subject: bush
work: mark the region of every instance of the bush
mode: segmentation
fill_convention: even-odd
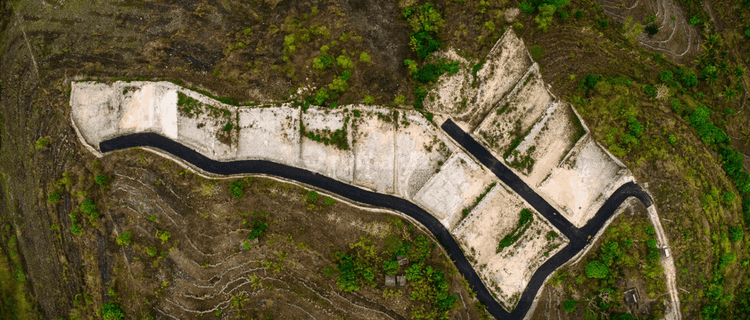
[[[323,104],[329,97],[328,91],[324,88],[321,88],[317,93],[314,99],[315,104],[319,106],[322,106]]]
[[[55,205],[59,203],[61,196],[61,194],[57,191],[55,191],[49,195],[47,201]]]
[[[99,174],[95,176],[95,181],[100,187],[105,188],[106,188],[110,180],[110,177],[106,175],[102,174]]]
[[[542,30],[543,32],[547,32],[553,20],[553,16],[557,8],[553,5],[542,5],[538,7],[539,13],[535,19],[536,23],[538,24],[538,28]]]
[[[543,56],[544,52],[543,48],[540,46],[536,45],[529,47],[529,52],[534,60],[538,60],[539,59]]]
[[[734,226],[729,228],[729,239],[733,242],[737,242],[741,241],[744,237],[744,231],[741,226]]]
[[[249,241],[260,237],[268,227],[268,224],[264,222],[260,221],[254,221],[252,225],[252,230],[249,236],[248,237]]]
[[[231,182],[229,189],[231,195],[235,198],[242,198],[243,194],[243,185],[242,181],[236,181],[232,183]]]
[[[593,261],[588,263],[585,268],[585,271],[588,278],[602,279],[608,276],[609,272],[609,268],[605,264],[598,260]]]
[[[319,195],[316,191],[312,190],[307,193],[307,201],[310,203],[315,203],[319,197]]]
[[[572,298],[565,300],[562,304],[563,309],[568,313],[572,313],[574,311],[578,304],[578,303],[579,302]]]
[[[587,74],[584,78],[582,85],[586,88],[591,89],[595,88],[596,84],[602,79],[602,75],[595,75]]]
[[[146,254],[147,254],[152,257],[156,256],[157,252],[157,248],[152,246],[150,246],[145,249]]]
[[[700,18],[696,17],[698,16],[694,16],[689,20],[689,24],[692,26],[693,26],[701,22]]]
[[[731,192],[724,192],[722,195],[722,202],[726,205],[728,206],[732,204],[736,198],[737,198],[735,194]]]
[[[50,143],[50,138],[48,137],[44,137],[39,139],[35,142],[35,149],[39,149],[46,148]]]
[[[121,246],[123,245],[127,246],[131,244],[132,242],[132,236],[131,232],[122,232],[116,239],[116,243]]]
[[[93,218],[95,218],[99,217],[99,213],[95,204],[93,200],[92,199],[88,199],[81,203],[80,208],[82,212]]]
[[[111,302],[103,304],[102,309],[102,316],[104,320],[120,320],[125,318],[124,314],[118,305],[114,303]]]
[[[404,95],[399,95],[394,98],[394,104],[398,106],[399,105],[403,105],[405,103],[405,99]]]
[[[338,65],[345,69],[352,69],[354,66],[354,64],[348,56],[344,55],[339,55],[336,60]]]
[[[362,52],[359,57],[360,62],[366,63],[370,63],[371,62],[371,58],[367,52]]]
[[[427,94],[427,90],[424,87],[420,86],[414,89],[414,94],[416,99],[414,103],[414,107],[420,110],[423,106],[423,101]]]
[[[373,97],[369,95],[365,95],[363,99],[363,102],[368,105],[370,105],[374,104],[375,101]]]
[[[578,10],[574,13],[574,17],[577,19],[578,19],[582,18],[584,14],[583,11],[579,10]]]
[[[155,235],[156,237],[162,241],[162,244],[166,243],[171,237],[171,233],[167,231],[157,231]]]
[[[668,70],[664,70],[660,72],[660,80],[665,83],[671,82],[674,76],[672,72]]]
[[[697,77],[694,72],[690,69],[685,68],[680,70],[679,71],[679,76],[680,74],[679,80],[681,84],[685,87],[693,87],[697,85]]]
[[[676,143],[677,139],[674,135],[669,135],[668,137],[668,141],[671,145],[672,144]]]
[[[647,26],[645,29],[648,34],[653,36],[654,35],[657,33],[658,33],[658,26],[654,24]]]
[[[599,21],[599,26],[603,29],[605,29],[608,25],[609,24],[608,20],[604,19]]]

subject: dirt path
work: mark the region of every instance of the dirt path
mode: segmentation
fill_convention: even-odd
[[[660,262],[663,267],[667,282],[666,286],[670,296],[671,304],[667,314],[665,315],[665,319],[670,320],[680,320],[682,319],[681,315],[680,302],[676,284],[676,270],[674,262],[673,255],[660,260]],[[648,216],[654,227],[659,245],[665,248],[669,249],[669,242],[661,224],[655,205],[647,207],[648,212]]]

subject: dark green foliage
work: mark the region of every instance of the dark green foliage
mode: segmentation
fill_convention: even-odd
[[[98,218],[100,214],[97,209],[96,205],[92,199],[88,199],[81,203],[80,208],[82,212],[86,214],[91,218]]]
[[[229,189],[230,193],[234,198],[238,198],[238,199],[242,198],[243,194],[243,190],[244,186],[242,181],[235,181],[230,184],[230,185]]]
[[[572,313],[574,311],[578,304],[578,301],[572,298],[563,301],[562,306],[564,310],[568,313]]]
[[[257,220],[252,222],[252,230],[249,236],[248,237],[249,241],[260,237],[268,227],[268,224],[262,221]]]
[[[654,97],[655,97],[657,93],[657,89],[654,87],[650,85],[645,85],[644,88],[644,92],[648,95]]]
[[[434,114],[429,112],[425,112],[424,114],[423,112],[423,115],[428,121],[433,122],[433,120]]]
[[[313,68],[316,69],[321,70],[326,68],[336,62],[336,60],[333,56],[322,53],[320,57],[317,57],[313,59]]]
[[[632,136],[636,137],[640,137],[643,133],[644,129],[643,125],[634,117],[630,116],[627,120],[629,132]]]
[[[61,194],[57,191],[55,191],[49,195],[47,201],[50,203],[55,204],[55,205],[59,203],[61,196]]]
[[[602,19],[604,20],[600,20],[599,23],[600,28],[604,29],[609,26],[608,25],[609,23],[607,19]]]
[[[359,286],[357,282],[357,275],[355,271],[354,261],[351,256],[338,252],[336,253],[337,257],[340,261],[337,267],[340,273],[337,278],[336,282],[340,289],[341,290],[346,292],[355,291],[359,290]]]
[[[423,106],[423,101],[427,94],[427,90],[424,87],[420,86],[414,89],[415,100],[414,105],[415,109],[421,109]]]
[[[152,257],[156,256],[156,255],[158,252],[157,248],[152,246],[150,246],[145,249],[146,254]]]
[[[609,273],[609,268],[605,264],[597,260],[595,260],[588,263],[585,268],[585,271],[588,278],[601,279],[606,278]]]
[[[529,48],[529,52],[534,60],[538,60],[539,59],[543,56],[544,52],[544,50],[541,46],[535,45],[530,47]]]
[[[103,304],[102,309],[102,316],[104,320],[120,320],[125,318],[124,314],[118,305],[114,303],[110,302]]]
[[[750,175],[743,170],[743,154],[728,147],[723,146],[719,148],[719,154],[723,162],[722,166],[725,171],[734,181],[737,188],[741,195],[744,195],[750,192]],[[743,208],[745,208],[746,200],[743,200]]]
[[[602,75],[597,75],[587,74],[584,78],[582,84],[585,88],[592,89],[595,87],[598,82],[602,79]]]
[[[100,187],[105,188],[109,185],[108,184],[110,181],[111,180],[109,176],[103,174],[99,174],[95,176],[95,181]]]
[[[737,242],[741,241],[744,237],[744,231],[742,227],[743,226],[733,226],[728,229],[729,233],[729,239],[733,242]]]
[[[533,221],[533,215],[529,209],[522,209],[521,212],[518,225],[508,234],[500,241],[497,251],[499,254],[503,249],[512,245],[522,236],[529,227],[531,225],[531,221]]]
[[[584,14],[583,11],[579,10],[578,10],[574,13],[574,17],[577,19],[578,19],[582,18]]]
[[[710,119],[710,109],[704,106],[699,106],[693,114],[689,118],[691,126],[695,128],[699,137],[705,142],[709,144],[729,142],[729,137],[720,129],[713,124]]]
[[[420,59],[424,59],[433,52],[438,50],[441,45],[441,42],[438,36],[439,28],[443,26],[444,21],[433,5],[429,3],[425,3],[420,7],[415,8],[411,7],[404,9],[403,14],[404,18],[408,20],[412,28],[413,32],[410,36],[410,45],[413,51],[416,52]]]
[[[627,313],[616,316],[611,320],[636,320],[636,318],[633,318],[633,316]]]
[[[648,34],[652,36],[658,33],[658,26],[655,24],[653,24],[646,27],[645,30]]]
[[[433,82],[437,81],[440,76],[446,72],[449,72],[449,74],[455,74],[458,70],[458,62],[447,63],[445,59],[441,59],[438,64],[428,64],[419,69],[414,76],[418,81],[425,83]]]
[[[50,143],[50,138],[48,137],[38,139],[35,143],[35,149],[39,149],[46,148]]]
[[[650,248],[656,248],[657,246],[657,240],[652,238],[646,241],[647,246]]]
[[[383,262],[383,269],[386,273],[387,274],[397,274],[399,270],[399,266],[397,261],[395,260],[388,260]]]
[[[308,203],[315,203],[319,197],[319,195],[316,191],[312,190],[307,193],[307,199]]]
[[[668,83],[672,81],[674,76],[672,72],[668,70],[664,70],[660,72],[660,80],[665,83]]]
[[[682,68],[677,71],[678,78],[681,84],[685,87],[695,87],[697,84],[697,77],[694,72],[690,69],[684,68]]]
[[[411,42],[410,43],[413,51],[415,51],[420,59],[424,59],[432,53],[438,50],[442,44],[440,40],[436,36],[429,32],[422,30],[410,35]]]

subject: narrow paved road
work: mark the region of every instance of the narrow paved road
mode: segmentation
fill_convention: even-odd
[[[625,199],[634,195],[648,207],[652,204],[651,198],[637,185],[631,182],[620,187],[604,204],[584,228],[576,228],[555,211],[548,203],[478,143],[449,120],[441,126],[451,137],[522,197],[570,239],[570,243],[541,266],[532,277],[513,312],[509,313],[498,304],[484,285],[450,233],[436,218],[410,201],[390,195],[381,194],[365,190],[310,171],[263,160],[245,160],[226,162],[213,160],[179,143],[154,133],[139,133],[122,136],[101,142],[99,146],[102,153],[128,148],[148,146],[163,150],[207,172],[222,175],[245,174],[267,174],[301,182],[331,192],[358,202],[399,211],[417,220],[435,235],[455,262],[457,268],[477,293],[477,298],[487,306],[489,312],[497,319],[523,319],[547,276],[578,253],[585,247],[588,235],[594,236]]]

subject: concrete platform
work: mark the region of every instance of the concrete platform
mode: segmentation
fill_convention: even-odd
[[[306,131],[315,132],[320,132],[326,130],[333,132],[337,130],[346,130],[348,138],[349,150],[343,150],[333,145],[326,145],[323,143],[311,140],[307,137],[302,137],[301,165],[307,169],[348,183],[352,182],[354,178],[354,154],[351,147],[352,143],[352,134],[349,124],[346,120],[352,114],[349,112],[344,112],[343,109],[328,110],[316,109],[311,108],[302,114],[302,122],[304,123]]]
[[[354,184],[382,193],[391,194],[395,192],[394,186],[395,176],[395,140],[396,130],[394,121],[387,122],[383,118],[391,115],[391,110],[385,108],[365,107],[359,109],[363,114],[359,117],[352,118],[353,126],[353,146],[355,161]]]
[[[279,107],[257,108],[239,108],[239,134],[237,159],[261,159],[294,166],[299,164],[300,152],[300,138],[299,117],[300,109],[285,104]]]

